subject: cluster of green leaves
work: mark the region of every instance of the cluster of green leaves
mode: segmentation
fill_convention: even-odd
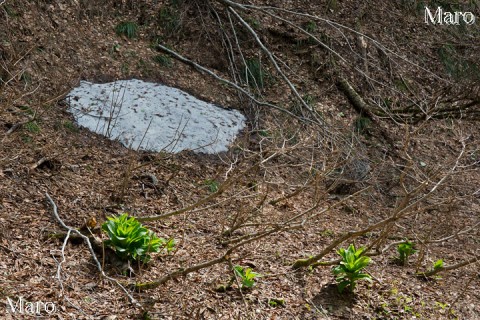
[[[35,110],[34,110],[28,106],[26,105],[21,105],[17,107],[22,110],[25,113],[29,115],[35,115]]]
[[[138,27],[136,23],[134,22],[128,21],[124,21],[126,22],[122,22],[117,25],[115,30],[118,35],[123,35],[130,39],[135,38],[137,35]]]
[[[243,79],[247,82],[250,87],[254,88],[263,89],[265,86],[268,75],[264,69],[261,63],[260,59],[256,58],[245,59],[244,73],[242,73]]]
[[[292,105],[290,109],[292,113],[293,113],[299,116],[302,116],[303,104],[301,101],[297,100],[292,104]],[[316,101],[316,97],[315,97],[311,95],[307,94],[302,97],[302,98],[305,103],[312,109],[314,108]]]
[[[26,130],[27,130],[31,133],[33,133],[35,134],[40,132],[40,128],[36,121],[31,121],[29,122],[28,122],[24,125]]]
[[[14,18],[19,17],[20,15],[17,10],[16,11],[13,7],[3,3],[5,3],[5,1],[3,1],[2,4],[4,4],[3,8],[8,16]]]
[[[180,14],[179,9],[180,3],[177,1],[169,1],[169,3],[160,10],[158,16],[158,20],[160,25],[164,30],[166,35],[172,35],[180,30],[182,23]]]
[[[312,34],[314,34],[317,30],[318,29],[317,25],[315,21],[309,21],[305,24],[304,25],[304,30],[309,33]],[[315,44],[316,42],[316,40],[312,37],[310,36],[306,42],[306,44],[311,45]]]
[[[109,239],[105,241],[105,244],[113,248],[119,257],[126,260],[136,260],[145,263],[151,259],[150,253],[159,252],[161,248],[165,248],[169,252],[173,250],[175,243],[173,239],[167,240],[157,237],[152,231],[147,229],[133,217],[129,217],[127,213],[125,213],[116,217],[108,217],[108,220],[102,225],[102,229],[106,232],[109,237]]]
[[[219,189],[219,184],[216,180],[208,179],[204,181],[204,183],[207,187],[208,186],[210,192],[213,193],[217,192]]]
[[[255,285],[256,278],[263,276],[261,274],[254,272],[253,272],[251,268],[245,268],[241,266],[237,265],[235,266],[234,267],[234,272],[237,277],[240,278],[242,288],[251,288]]]
[[[341,248],[337,253],[343,258],[339,265],[335,266],[332,271],[336,277],[336,281],[338,282],[338,289],[341,294],[345,288],[349,288],[350,292],[354,291],[357,281],[363,279],[371,282],[371,276],[361,271],[370,263],[371,259],[368,257],[362,255],[366,249],[363,247],[356,249],[354,245],[350,243],[350,245],[347,249]]]
[[[261,29],[261,25],[260,21],[256,19],[253,17],[247,17],[245,20],[250,26],[252,28],[255,30],[259,30]]]
[[[159,55],[155,55],[153,58],[154,61],[162,66],[167,67],[171,67],[172,65],[172,60],[169,56],[162,54],[157,54]]]
[[[58,122],[55,125],[55,129],[58,130],[62,128],[63,128],[70,132],[75,133],[79,132],[80,129],[71,121],[69,120],[64,120],[66,121]]]
[[[436,271],[444,268],[444,263],[443,259],[440,259],[436,261],[433,265],[433,270]]]
[[[312,33],[316,31],[317,29],[317,25],[315,21],[307,21],[309,22],[305,23],[304,27],[305,31],[310,32],[308,33]]]
[[[277,307],[284,307],[285,305],[285,299],[281,298],[272,298],[268,299],[268,304],[269,306],[274,308]]]
[[[415,244],[413,242],[406,240],[406,241],[398,245],[397,249],[399,253],[399,262],[403,265],[407,264],[409,256],[413,254],[418,251],[414,248]]]

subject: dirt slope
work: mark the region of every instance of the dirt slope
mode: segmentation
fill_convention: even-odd
[[[0,301],[0,314],[15,318],[6,310],[10,301],[51,302],[57,308],[50,318],[69,319],[345,319],[480,318],[478,262],[425,279],[414,274],[427,269],[440,258],[449,266],[479,256],[480,180],[480,150],[478,68],[480,64],[480,7],[472,7],[479,21],[473,26],[428,26],[423,22],[422,5],[416,1],[400,1],[393,4],[377,1],[251,1],[258,5],[272,5],[329,19],[355,30],[343,29],[334,24],[283,13],[285,18],[296,21],[345,59],[341,59],[293,27],[259,11],[250,11],[247,20],[276,56],[305,101],[325,119],[333,139],[321,137],[321,130],[286,114],[252,103],[237,91],[158,50],[157,44],[165,45],[230,80],[232,68],[224,36],[229,29],[224,1],[212,1],[209,9],[203,1],[7,1],[0,5]],[[214,156],[185,152],[174,155],[133,151],[75,125],[66,110],[65,95],[83,79],[100,82],[133,78],[159,82],[185,90],[204,100],[241,110],[249,117],[249,127],[229,153]],[[113,283],[100,277],[86,245],[71,240],[62,254],[62,241],[51,236],[62,230],[44,196],[49,192],[66,224],[78,229],[93,217],[100,223],[109,216],[123,212],[142,217],[175,211],[211,195],[225,182],[231,183],[224,193],[192,211],[145,224],[160,236],[177,240],[176,250],[170,254],[157,254],[149,265],[136,268],[133,276],[107,263],[105,272],[125,285],[155,280],[165,275],[221,256],[237,239],[266,230],[314,207],[306,223],[244,245],[232,254],[233,263],[249,267],[263,275],[252,290],[216,291],[217,286],[228,282],[232,274],[228,263],[220,263],[169,281],[159,287],[143,292],[128,291],[142,306],[132,304],[125,293]],[[292,270],[292,264],[298,259],[316,255],[347,231],[360,229],[387,218],[402,203],[404,189],[427,188],[409,200],[421,199],[441,179],[442,184],[434,195],[411,206],[411,214],[385,229],[367,231],[354,240],[356,244],[383,247],[407,238],[416,241],[418,251],[406,266],[399,266],[392,259],[398,255],[393,245],[381,255],[372,256],[373,262],[367,269],[374,282],[360,282],[355,295],[339,295],[330,265]],[[255,91],[255,97],[289,110],[291,114],[305,116],[294,95],[247,32],[236,22],[238,41],[243,43],[245,58],[261,56],[265,66],[265,87]],[[348,167],[345,153],[344,140],[355,144],[357,154],[368,160],[367,178],[328,191],[330,177],[325,172]],[[337,84],[339,76],[347,80],[370,106],[380,106],[369,116],[360,113]],[[138,37],[130,39],[115,32],[117,24],[131,20],[138,25]],[[435,101],[454,110],[434,112]],[[238,221],[244,224],[231,234],[224,232]],[[286,305],[273,307],[270,299],[284,300]],[[333,249],[322,261],[338,259]],[[373,38],[392,52],[375,46]],[[369,186],[367,190],[348,199],[351,194]],[[237,63],[240,82],[242,65]]]

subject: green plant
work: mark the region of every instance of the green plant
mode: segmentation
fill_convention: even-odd
[[[110,54],[113,55],[118,52],[120,52],[121,47],[119,43],[115,42],[111,47],[109,51]]]
[[[393,81],[393,83],[397,89],[403,92],[407,92],[408,90],[408,86],[405,80],[403,79],[397,79]]]
[[[159,252],[162,245],[165,246],[167,242],[164,238],[159,238],[150,230],[144,227],[133,217],[129,217],[127,213],[121,215],[116,217],[108,217],[108,220],[102,225],[102,229],[106,232],[109,237],[109,239],[105,241],[105,244],[115,249],[117,255],[121,258],[126,260],[128,259],[140,261],[145,263],[152,259],[148,253],[155,252]]]
[[[130,72],[130,67],[128,63],[126,62],[122,63],[122,64],[120,68],[121,73],[125,75],[128,75]]]
[[[167,35],[171,35],[180,30],[181,25],[181,21],[180,16],[178,9],[178,4],[176,4],[171,1],[170,5],[162,8],[159,12],[158,20],[161,27],[163,28]]]
[[[320,233],[321,236],[326,237],[331,237],[335,234],[334,233],[333,231],[329,229],[326,229]]]
[[[209,191],[213,193],[218,191],[219,189],[219,183],[215,180],[208,179],[203,183],[209,187]]]
[[[356,284],[358,280],[364,279],[371,282],[371,276],[361,271],[370,263],[371,259],[368,257],[362,255],[365,250],[364,246],[356,250],[354,245],[351,243],[347,249],[341,248],[337,253],[343,258],[339,265],[334,267],[332,271],[336,277],[336,281],[338,282],[338,289],[341,294],[348,285],[350,292],[354,291]]]
[[[117,34],[121,36],[121,35],[125,35],[127,38],[131,39],[136,37],[137,35],[138,28],[137,23],[129,21],[125,21],[127,22],[122,22],[117,25],[115,29]]]
[[[24,105],[20,105],[19,108],[20,109],[24,112],[29,115],[35,115],[35,110],[32,109],[28,106]]]
[[[243,76],[244,81],[246,81],[248,85],[254,88],[256,87],[260,89],[264,89],[266,78],[267,78],[267,74],[263,68],[260,59],[256,58],[250,58],[245,61],[244,71]]]
[[[444,261],[441,259],[437,260],[433,265],[433,271],[437,271],[443,268],[444,266]]]
[[[165,241],[163,238],[160,238],[163,242],[164,243],[163,246],[167,253],[171,253],[175,248],[176,242],[173,238],[170,239]]]
[[[63,127],[69,131],[74,132],[74,133],[79,132],[79,128],[72,122],[68,120],[63,122]]]
[[[29,136],[25,134],[21,136],[22,141],[25,143],[31,143],[33,141],[32,137]]]
[[[260,22],[256,19],[252,17],[247,17],[245,20],[252,28],[257,30],[261,28],[261,26]]]
[[[258,132],[260,136],[265,137],[270,137],[271,134],[270,133],[268,130],[261,130]]]
[[[234,267],[234,272],[236,276],[240,278],[242,288],[252,288],[254,285],[256,280],[255,279],[262,276],[261,274],[254,272],[253,272],[251,268],[245,268],[241,266],[237,265],[235,266]]]
[[[285,306],[285,300],[281,298],[271,298],[269,299],[268,300],[268,305],[275,308],[276,307],[281,307]]]
[[[141,314],[141,319],[144,320],[151,320],[152,318],[148,312],[149,311],[144,311],[142,315]]]
[[[397,249],[399,253],[399,262],[403,265],[407,264],[409,256],[413,254],[418,251],[414,248],[415,244],[412,242],[407,240],[404,242],[399,244],[397,248]]]
[[[314,96],[307,94],[303,96],[303,99],[306,104],[310,107],[313,107],[314,106],[316,102],[316,98]]]
[[[25,124],[25,129],[32,133],[38,133],[40,132],[40,128],[37,123],[36,121],[30,121]]]
[[[306,23],[304,28],[308,33],[312,33],[316,31],[317,29],[317,25],[315,21],[310,21]]]
[[[172,65],[172,60],[169,56],[161,54],[160,54],[153,57],[153,60],[159,64],[165,67],[171,67]]]
[[[293,113],[299,116],[302,116],[302,111],[304,107],[304,105],[301,101],[297,100],[292,104],[292,105],[290,109],[292,113]],[[311,95],[307,94],[302,97],[303,102],[312,110],[316,102],[316,98]]]
[[[304,30],[309,33],[311,34],[317,31],[317,24],[314,22],[316,21],[308,21],[304,26]],[[309,36],[309,37],[305,44],[309,44],[312,45],[316,43],[317,41],[311,36]]]
[[[338,4],[337,0],[328,0],[327,5],[328,10],[333,11],[331,12],[335,12],[337,9],[338,8]]]
[[[20,15],[17,10],[16,10],[12,7],[6,4],[4,5],[4,9],[7,15],[13,18],[17,17],[21,16]],[[6,2],[4,1],[3,1],[2,4]]]

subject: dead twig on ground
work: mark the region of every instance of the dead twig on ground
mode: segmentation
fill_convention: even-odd
[[[118,286],[127,296],[130,302],[143,310],[143,307],[132,295],[119,281],[105,274],[101,264],[96,255],[89,238],[76,229],[66,225],[60,217],[58,213],[57,207],[55,203],[48,193],[44,194],[52,207],[53,215],[56,220],[64,229],[68,230],[67,239],[70,233],[74,233],[81,237],[86,243],[92,257],[98,270],[102,277]],[[58,269],[57,272],[58,275]]]

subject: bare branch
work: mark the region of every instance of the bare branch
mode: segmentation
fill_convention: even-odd
[[[58,215],[57,206],[48,193],[45,193],[47,198],[52,207],[54,217],[60,225],[70,233],[74,233],[81,237],[86,243],[97,268],[100,273],[102,277],[115,284],[126,294],[132,304],[143,309],[143,307],[130,293],[119,281],[106,275],[102,267],[100,262],[96,256],[96,255],[89,238],[76,229],[73,228],[66,225],[63,221]]]

